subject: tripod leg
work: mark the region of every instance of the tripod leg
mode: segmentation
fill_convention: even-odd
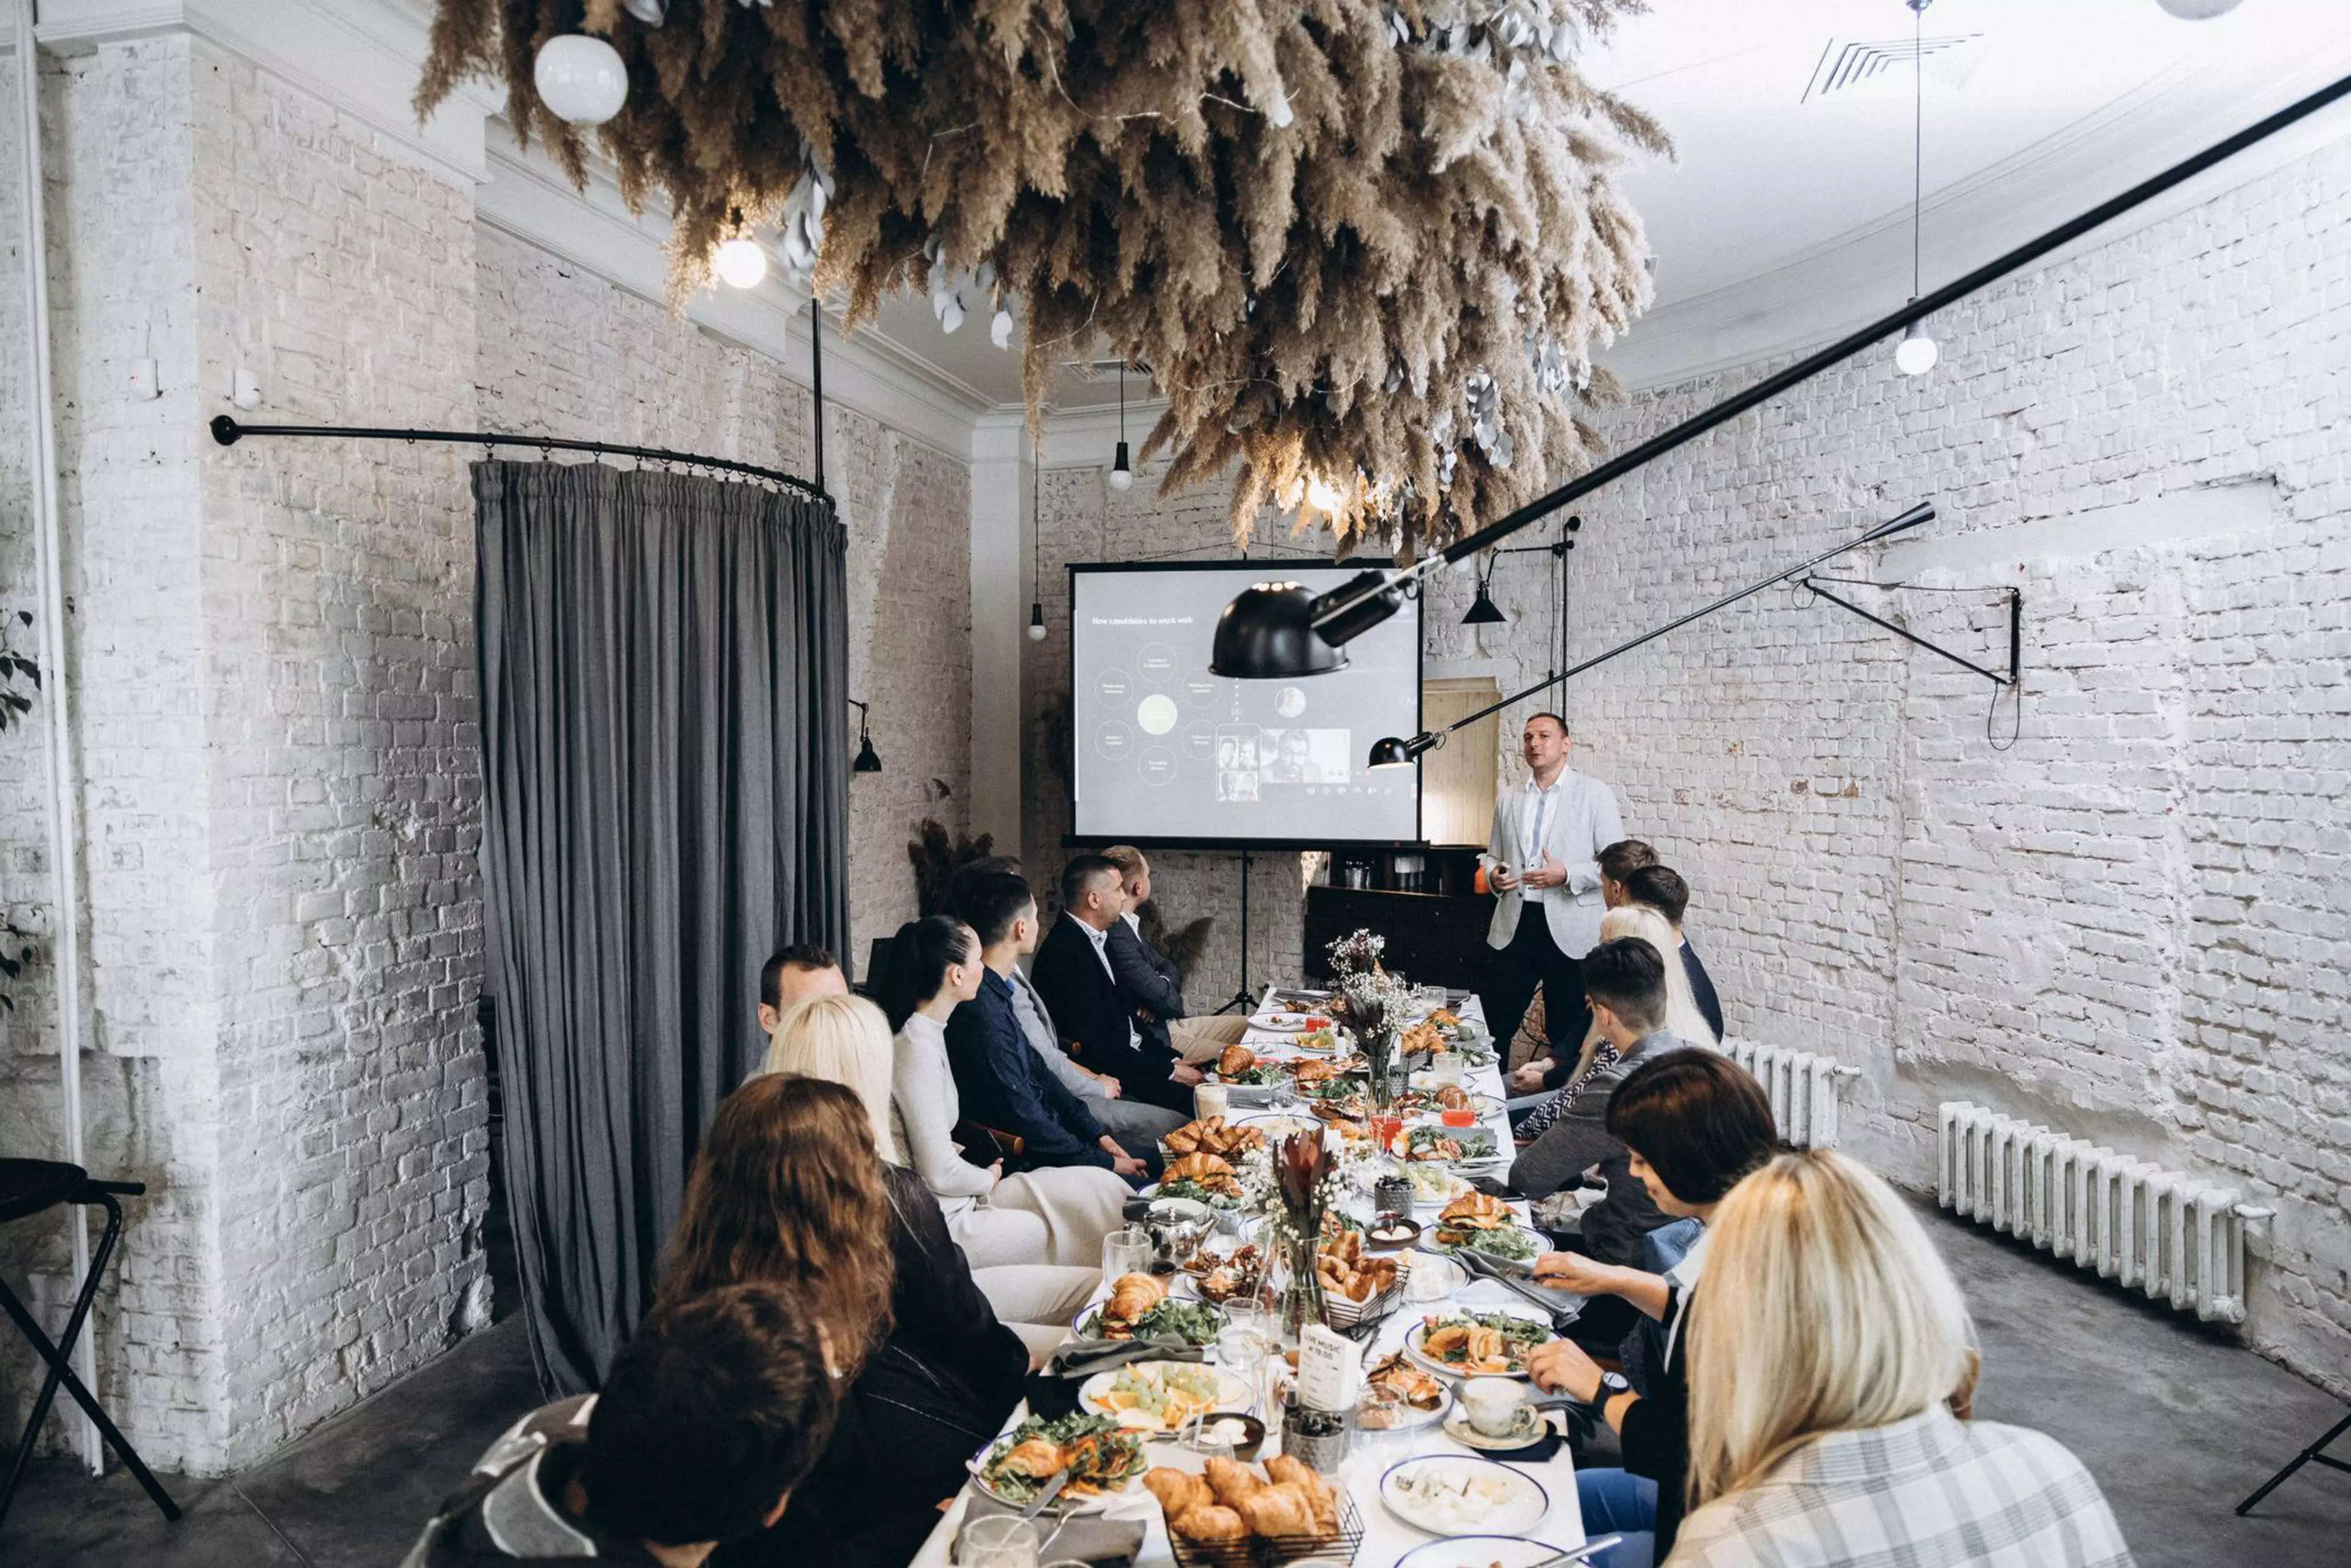
[[[2351,1413],[2346,1416],[2317,1440],[2301,1452],[2235,1508],[2234,1512],[2240,1516],[2245,1515],[2266,1496],[2302,1468],[2314,1459],[2325,1461],[2322,1452],[2336,1438],[2351,1428]]]

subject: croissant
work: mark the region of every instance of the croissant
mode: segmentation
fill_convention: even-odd
[[[1196,1506],[1214,1504],[1214,1493],[1201,1477],[1168,1467],[1155,1467],[1143,1476],[1144,1484],[1158,1501],[1165,1517],[1172,1521]]]
[[[1198,1542],[1228,1542],[1246,1540],[1249,1533],[1249,1526],[1233,1509],[1214,1504],[1197,1504],[1170,1521],[1173,1532],[1185,1540]]]
[[[1256,1066],[1257,1057],[1246,1047],[1237,1043],[1225,1048],[1219,1055],[1217,1071],[1220,1077],[1232,1078]]]
[[[1314,1531],[1314,1511],[1311,1500],[1304,1490],[1293,1483],[1269,1486],[1241,1499],[1234,1506],[1254,1533],[1265,1536],[1292,1536],[1311,1534]]]
[[[1473,1103],[1472,1098],[1467,1090],[1457,1084],[1448,1084],[1441,1087],[1437,1092],[1437,1103],[1442,1109],[1469,1109]]]
[[[1063,1457],[1060,1447],[1043,1437],[1029,1437],[1013,1448],[1001,1463],[1004,1469],[1042,1479],[1055,1474],[1062,1468]]]
[[[1338,1527],[1337,1494],[1335,1489],[1310,1467],[1290,1456],[1278,1455],[1265,1462],[1268,1474],[1278,1484],[1296,1487],[1305,1494],[1309,1501],[1317,1532],[1334,1533]]]
[[[1440,1227],[1458,1228],[1499,1228],[1511,1223],[1511,1212],[1507,1202],[1488,1194],[1472,1191],[1448,1203],[1439,1215]]]
[[[1219,1503],[1229,1506],[1262,1489],[1265,1483],[1246,1465],[1220,1458],[1210,1458],[1205,1463],[1206,1479]]]
[[[1115,1281],[1106,1309],[1106,1317],[1131,1324],[1160,1304],[1166,1298],[1166,1288],[1160,1281],[1147,1274],[1126,1274]]]

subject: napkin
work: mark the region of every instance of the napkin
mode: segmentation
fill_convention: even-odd
[[[1134,1499],[1118,1499],[1109,1504],[1110,1511],[1078,1513],[1061,1520],[1042,1515],[1035,1522],[1040,1533],[1040,1562],[1071,1560],[1102,1563],[1131,1563],[1140,1552],[1148,1531],[1144,1518],[1118,1516],[1121,1511],[1134,1511]],[[963,1524],[992,1515],[1017,1514],[1019,1511],[973,1490],[966,1506]],[[960,1561],[960,1531],[957,1535],[956,1560]],[[1141,1498],[1144,1503],[1153,1502],[1147,1493]]]

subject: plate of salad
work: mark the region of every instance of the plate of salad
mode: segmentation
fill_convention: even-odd
[[[1072,1331],[1081,1338],[1127,1340],[1205,1346],[1214,1343],[1225,1323],[1219,1308],[1200,1300],[1170,1298],[1161,1301],[1126,1330],[1113,1332],[1105,1322],[1102,1305],[1098,1302],[1081,1310],[1072,1321]]]
[[[983,1448],[967,1466],[980,1490],[1000,1503],[1025,1509],[1057,1474],[1068,1470],[1070,1479],[1049,1510],[1067,1512],[1095,1500],[1129,1490],[1147,1467],[1142,1440],[1108,1416],[1081,1411],[1050,1421],[1031,1416]]]
[[[1407,1355],[1432,1370],[1452,1376],[1527,1376],[1527,1353],[1554,1337],[1549,1322],[1506,1310],[1481,1312],[1461,1310],[1426,1316],[1408,1332],[1404,1343]]]

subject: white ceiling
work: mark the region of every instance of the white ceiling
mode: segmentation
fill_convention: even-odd
[[[1651,15],[1626,23],[1586,60],[1592,77],[1657,117],[1677,144],[1674,163],[1646,160],[1627,178],[1658,262],[1653,310],[1606,358],[1620,378],[1641,386],[1822,340],[1896,307],[1909,294],[1912,139],[1911,13],[1898,0],[1655,0]],[[1920,26],[1928,39],[1965,39],[1930,53],[1923,81],[1924,282],[1929,288],[2351,69],[2351,0],[2246,0],[2231,15],[2199,24],[2172,18],[2153,0],[1934,0]],[[893,301],[871,330],[986,403],[1013,403],[1020,395],[1019,352],[994,349],[977,313],[952,336],[939,331],[925,299]],[[2351,110],[2337,105],[2299,137],[2281,138],[2267,161],[2351,131]],[[1115,387],[1063,376],[1054,394],[1061,409],[1099,407],[1115,402]],[[2242,175],[2258,152],[2201,178],[2207,190]],[[1870,42],[1900,46],[1869,72]]]

